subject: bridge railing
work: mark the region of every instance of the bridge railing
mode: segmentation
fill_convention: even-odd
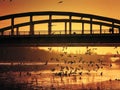
[[[65,33],[65,30],[53,30],[51,33],[51,35],[66,35],[64,34],[68,35],[69,33],[68,29]],[[84,33],[81,31],[83,30],[73,30],[71,33],[71,34],[90,34],[90,30],[84,30]],[[48,31],[46,30],[36,30],[35,32],[34,30],[34,35],[48,35]],[[30,35],[30,31],[26,30],[27,31],[20,31],[16,33],[15,31],[14,35]],[[102,34],[111,34],[111,32],[109,32],[109,29],[103,29],[102,32]],[[100,34],[100,33],[99,29],[96,29],[92,31],[92,34]],[[12,31],[8,31],[3,35],[9,36],[7,35],[12,35],[11,32]],[[119,34],[118,30],[115,30],[114,34]]]

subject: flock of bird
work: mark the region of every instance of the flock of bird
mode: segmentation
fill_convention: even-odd
[[[50,70],[52,74],[56,76],[61,77],[61,78],[65,76],[65,77],[74,76],[72,75],[77,75],[81,76],[79,78],[81,81],[82,77],[82,76],[87,75],[89,76],[92,75],[93,72],[100,73],[97,75],[102,76],[104,75],[104,72],[102,72],[102,69],[107,68],[112,68],[112,63],[104,62],[104,59],[98,58],[97,58],[94,60],[91,59],[93,58],[88,58],[88,60],[85,59],[82,55],[83,54],[71,54],[67,52],[68,47],[63,47],[62,52],[58,54],[59,55],[53,57],[51,56],[49,60],[50,61],[45,61],[44,65],[48,68],[50,63],[54,63],[55,64],[54,67],[50,67]],[[35,82],[37,86],[39,83],[39,79],[35,76],[30,74],[32,73],[30,72],[25,73],[28,75],[26,76],[31,76],[31,82],[33,85]],[[91,56],[92,57],[91,49],[87,47],[86,48],[85,56],[89,56],[89,57]],[[118,52],[117,47],[113,48],[116,50],[116,55],[119,54],[119,50]],[[48,47],[49,53],[52,53],[52,48],[50,47],[49,49]],[[115,79],[116,81],[120,81],[120,79]],[[37,74],[35,75],[40,75],[40,78],[42,73],[39,74]],[[95,50],[97,50],[97,48],[92,48]],[[20,71],[20,75],[21,77],[21,73]],[[42,86],[41,86],[42,88],[44,87]],[[99,88],[98,90],[100,90]],[[111,82],[111,79],[110,80]]]
[[[8,0],[11,2],[13,0]],[[6,0],[2,0],[4,1]]]
[[[96,71],[101,70],[108,67],[109,68],[113,67],[112,66],[112,65],[111,61],[110,63],[103,62],[105,61],[101,58],[96,58],[96,60],[85,60],[84,56],[83,58],[82,55],[78,54],[69,54],[67,51],[67,47],[63,47],[62,53],[61,53],[57,56],[55,57],[51,57],[50,60],[45,62],[45,65],[48,65],[50,61],[51,62],[55,62],[57,63],[55,67],[51,68],[52,73],[57,76],[68,76],[76,74],[76,75],[80,75],[82,76],[84,74],[90,75],[92,71],[98,72]],[[85,53],[87,55],[92,55],[91,51],[92,50],[87,47],[86,49],[87,49]],[[102,71],[98,73],[100,74],[98,75],[103,76],[103,72]],[[48,49],[51,53],[52,49],[52,48],[48,48]],[[92,48],[95,50],[97,50],[97,48]],[[116,50],[117,54],[119,54],[118,50],[117,52]],[[89,59],[91,59],[90,57]]]
[[[59,4],[63,3],[63,1],[58,1]],[[12,0],[8,0],[11,2],[12,2]],[[2,0],[4,1],[6,0]]]

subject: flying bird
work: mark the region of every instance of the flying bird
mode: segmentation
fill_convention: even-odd
[[[48,63],[48,61],[46,61],[44,65],[47,65]]]
[[[58,3],[61,4],[59,3],[63,3],[63,1],[59,1]]]
[[[120,54],[118,53],[120,52],[116,51],[117,54]]]
[[[53,49],[51,47],[47,49],[50,51]]]
[[[113,48],[116,49],[118,47],[116,46]]]

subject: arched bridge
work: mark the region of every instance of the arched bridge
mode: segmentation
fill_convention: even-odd
[[[115,19],[106,17],[88,14],[79,13],[69,12],[49,11],[46,11],[44,12],[31,12],[15,14],[3,16],[0,16],[0,46],[65,46],[80,46],[78,45],[87,46],[119,46],[120,44],[120,20]]]

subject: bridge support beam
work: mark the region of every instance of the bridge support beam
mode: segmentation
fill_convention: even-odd
[[[50,35],[52,31],[52,15],[49,15],[49,19],[48,26],[48,34]]]
[[[19,35],[19,27],[17,27],[16,30],[16,34]]]
[[[118,29],[119,31],[119,35],[120,33],[120,27]]]
[[[30,16],[30,35],[34,35],[34,27],[33,20],[33,16]]]
[[[90,18],[90,34],[94,33],[92,31],[92,18]]]
[[[111,34],[114,34],[114,22],[112,22],[112,29],[113,33]]]
[[[11,18],[11,35],[14,35],[14,18]]]
[[[82,34],[84,34],[84,22],[82,22]]]
[[[72,21],[72,16],[69,16],[69,21],[70,19],[69,26],[69,34],[73,33],[72,32],[72,24],[71,19]]]
[[[102,25],[100,25],[100,34],[102,34]]]
[[[67,34],[67,22],[65,22],[65,34]]]

